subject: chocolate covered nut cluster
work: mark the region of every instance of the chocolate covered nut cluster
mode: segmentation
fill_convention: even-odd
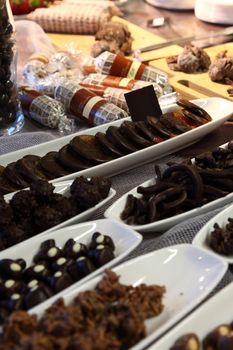
[[[15,193],[10,201],[6,202],[2,196],[0,196],[0,250],[3,250],[11,246],[21,242],[37,234],[57,225],[86,210],[94,206],[108,196],[111,185],[110,180],[100,177],[84,178],[86,177],[79,177],[74,180],[70,188],[70,192],[67,196],[53,192],[55,187],[45,180],[37,180],[32,183],[29,190],[23,190]]]
[[[95,287],[93,290],[87,290],[80,293],[76,296],[71,304],[65,305],[63,299],[59,299],[56,303],[52,305],[45,311],[40,319],[33,315],[29,315],[27,312],[19,311],[14,312],[5,323],[3,327],[3,335],[0,341],[0,346],[5,350],[9,350],[14,348],[18,350],[26,350],[25,345],[29,349],[69,350],[80,349],[106,350],[113,349],[117,350],[128,349],[137,343],[146,336],[146,328],[145,323],[146,319],[157,316],[163,311],[163,305],[162,301],[165,291],[164,287],[157,285],[141,285],[135,286],[121,284],[118,277],[114,272],[107,270],[105,275]],[[18,336],[11,337],[14,334],[18,334]]]
[[[225,227],[221,228],[217,223],[214,224],[213,231],[210,232],[206,239],[206,243],[216,252],[227,256],[229,255],[233,255],[233,218],[228,218],[228,223]]]
[[[14,46],[13,29],[9,16],[5,0],[0,0],[0,14],[1,12],[0,21],[0,128],[3,128],[15,121],[17,108],[18,106],[17,91],[14,79],[15,72],[10,72],[14,67]]]
[[[88,245],[78,242],[73,239],[68,239],[62,248],[56,246],[55,240],[51,239],[44,241],[41,245],[37,253],[34,255],[32,264],[26,267],[26,262],[22,259],[4,259],[0,260],[0,323],[3,323],[5,317],[15,310],[27,310],[39,304],[88,275],[92,272],[114,259],[115,244],[110,236],[95,232],[92,236],[91,240]]]
[[[220,325],[206,335],[202,342],[198,339],[197,335],[192,333],[184,335],[177,339],[173,346],[168,350],[226,350],[233,350],[233,322],[229,325],[225,324]]]
[[[129,194],[126,201],[125,207],[121,215],[122,220],[131,225],[141,225],[149,223],[179,214],[206,204],[212,201],[225,196],[233,191],[233,142],[231,141],[226,149],[220,147],[212,151],[200,155],[195,158],[195,162],[189,161],[183,163],[167,165],[164,167],[155,167],[157,177],[155,185],[145,187],[139,186],[136,191],[142,196],[138,197]],[[232,248],[232,234],[228,234],[224,249],[230,252]],[[214,246],[219,245],[220,234],[219,230],[214,234],[215,240]],[[231,231],[231,221],[227,226]]]
[[[4,194],[18,190],[28,186],[34,181],[40,179],[45,179],[49,180],[65,176],[74,172],[84,170],[97,165],[102,164],[145,148],[169,139],[211,121],[211,117],[201,108],[187,101],[181,100],[177,103],[183,108],[180,111],[163,115],[159,119],[154,117],[148,116],[147,121],[140,121],[136,122],[128,121],[124,121],[119,127],[115,126],[109,126],[105,133],[99,132],[94,135],[82,135],[76,136],[66,145],[59,150],[49,152],[42,157],[34,155],[27,155],[15,162],[9,164],[4,168],[0,168],[0,193]]]

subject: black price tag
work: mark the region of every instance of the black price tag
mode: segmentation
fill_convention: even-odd
[[[146,121],[147,116],[153,116],[159,119],[161,115],[162,117],[162,113],[156,94],[152,85],[150,85],[143,88],[132,91],[124,95],[128,106],[131,117],[133,121]]]

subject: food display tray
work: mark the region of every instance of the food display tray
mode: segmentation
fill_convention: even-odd
[[[212,116],[212,121],[179,135],[162,142],[116,159],[109,161],[105,163],[88,168],[88,169],[72,173],[68,175],[52,180],[53,183],[71,179],[80,175],[89,176],[95,175],[96,176],[110,176],[115,175],[162,157],[186,147],[200,139],[220,126],[233,112],[233,102],[219,98],[209,98],[191,101],[206,110]],[[13,152],[0,156],[0,165],[5,166],[10,163],[16,161],[26,155],[30,154],[42,156],[51,151],[57,151],[65,145],[69,143],[71,139],[78,135],[86,135],[84,134],[94,135],[98,132],[105,132],[109,126],[120,126],[124,119],[106,124],[86,130],[67,136],[38,145]],[[163,113],[169,112],[177,109],[177,104],[163,109]]]

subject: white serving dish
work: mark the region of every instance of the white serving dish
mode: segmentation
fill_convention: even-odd
[[[215,223],[218,223],[220,227],[225,227],[228,222],[228,220],[226,220],[230,217],[233,218],[233,205],[231,205],[219,213],[215,216],[202,227],[202,228],[197,234],[194,238],[192,244],[196,246],[207,250],[212,253],[216,255],[220,258],[224,260],[229,264],[233,264],[233,255],[227,256],[219,254],[209,247],[207,243],[206,244],[206,239],[212,230]],[[232,315],[232,321],[233,319],[233,313]]]
[[[180,10],[190,10],[194,9],[195,4],[195,0],[146,0],[146,2],[153,6],[167,9]]]
[[[133,229],[142,232],[159,232],[167,230],[175,225],[188,219],[206,213],[210,211],[224,206],[233,202],[233,193],[231,193],[226,196],[213,201],[206,204],[202,206],[168,218],[143,225],[130,225]],[[137,188],[140,186],[147,187],[156,183],[155,178],[143,183],[137,186],[130,191],[126,193],[112,204],[105,212],[104,217],[114,219],[120,222],[124,223],[120,216],[125,206],[128,194],[132,194],[140,199],[141,195],[137,193]],[[219,147],[227,147],[227,142],[226,144]]]
[[[82,175],[89,176],[96,175],[94,176],[113,175],[118,174],[169,154],[186,147],[211,132],[218,127],[233,114],[233,102],[221,98],[213,97],[214,98],[201,99],[192,101],[206,110],[211,116],[213,120],[206,124],[168,140],[133,153],[113,160],[106,163],[94,166],[88,169],[84,170],[61,177],[52,181],[53,183],[75,178]],[[27,148],[0,156],[0,165],[5,166],[10,163],[15,161],[28,154],[32,154],[40,156],[44,156],[48,151],[57,151],[66,144],[70,142],[71,139],[77,135],[89,134],[94,135],[98,132],[105,132],[107,128],[111,125],[119,126],[125,119],[120,120],[83,131],[38,145]],[[177,105],[173,105],[163,109],[163,113],[177,109]]]
[[[99,220],[82,223],[67,227],[51,232],[45,236],[46,235],[39,235],[34,237],[27,241],[25,241],[0,252],[0,259],[14,259],[23,258],[26,262],[28,266],[33,263],[33,257],[38,251],[41,243],[48,239],[54,239],[57,246],[62,248],[68,239],[72,238],[77,242],[85,244],[89,244],[92,236],[94,232],[99,232],[103,234],[111,236],[114,242],[116,248],[114,254],[115,254],[115,258],[71,286],[66,290],[71,290],[79,286],[95,276],[102,272],[107,268],[109,268],[115,265],[139,245],[142,240],[142,236],[125,225],[120,224],[111,220],[102,219]],[[64,291],[63,291],[55,295],[60,297]]]
[[[195,7],[195,16],[201,20],[208,22],[213,23],[228,25],[232,25],[233,23],[233,1],[231,0],[196,0]]]
[[[164,300],[165,309],[158,317],[153,318],[146,322],[147,332],[147,337],[130,349],[139,350],[147,346],[177,322],[196,306],[209,294],[222,278],[227,269],[227,264],[223,261],[205,251],[188,244],[182,244],[149,253],[128,261],[113,269],[120,276],[120,282],[136,286],[143,283],[148,284],[156,284],[166,287],[166,294]],[[97,283],[101,280],[101,276],[99,276],[86,283],[79,288],[74,289],[70,292],[67,291],[62,294],[66,303],[70,303],[75,297],[79,293],[83,291],[93,289]],[[48,302],[47,301],[39,306],[30,310],[30,313],[35,313],[41,316],[46,308],[50,306],[52,302],[58,299],[58,295]]]
[[[216,327],[222,324],[228,324],[232,322],[233,318],[232,298],[233,292],[233,283],[231,283],[206,302],[185,319],[179,324],[175,327],[156,343],[149,347],[148,350],[169,350],[174,343],[177,339],[185,334],[189,333],[193,333],[197,334],[202,341],[204,337]]]
[[[98,210],[115,196],[116,192],[113,188],[110,188],[110,190],[108,196],[104,199],[94,206],[86,210],[81,213],[74,216],[67,220],[66,220],[59,224],[50,228],[50,229],[43,231],[37,235],[37,237],[59,229],[70,225],[84,221],[91,218]],[[59,182],[54,184],[55,190],[54,188],[54,192],[59,193],[64,195],[68,195],[70,190],[70,187],[73,181],[71,180],[66,180],[68,181]],[[15,192],[11,193],[4,196],[5,200],[8,201],[12,198]],[[23,243],[25,242],[24,240]]]

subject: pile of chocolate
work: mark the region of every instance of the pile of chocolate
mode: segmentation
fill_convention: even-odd
[[[37,234],[57,225],[66,220],[94,206],[102,200],[107,197],[111,186],[110,180],[105,178],[97,177],[88,178],[80,177],[74,180],[70,188],[70,195],[66,196],[58,193],[54,193],[54,186],[50,183],[44,180],[39,180],[32,183],[29,190],[23,190],[15,193],[9,203],[5,201],[3,196],[0,196],[0,250],[3,250],[11,246],[21,242]]]
[[[21,350],[29,349],[70,350],[80,349],[103,350],[113,349],[118,350],[128,349],[137,343],[146,336],[146,328],[145,323],[146,319],[159,315],[163,309],[162,299],[165,292],[165,288],[157,285],[147,285],[143,284],[135,287],[128,285],[121,284],[117,275],[111,271],[106,271],[106,276],[103,277],[93,290],[89,290],[82,292],[73,300],[72,304],[66,306],[62,298],[46,310],[40,319],[23,311],[14,312],[5,323],[0,341],[0,348],[6,350],[14,349]]]
[[[138,186],[137,192],[143,196],[138,197],[128,194],[124,210],[121,214],[122,220],[131,225],[142,225],[164,219],[179,214],[206,204],[212,201],[225,196],[233,191],[233,141],[231,141],[226,149],[220,147],[212,151],[200,155],[195,158],[195,164],[190,160],[184,163],[167,165],[163,168],[156,166],[156,173],[157,177],[155,185],[147,187]]]
[[[114,258],[115,245],[110,236],[100,234],[99,232],[94,232],[89,246],[79,243],[72,239],[68,239],[63,248],[57,247],[53,238],[42,243],[39,250],[33,259],[33,264],[27,268],[26,263],[23,259],[4,259],[0,260],[0,323],[3,323],[5,317],[15,310],[27,310],[46,300],[55,294],[59,292],[88,275]]]
[[[229,255],[233,255],[233,218],[228,218],[228,223],[225,228],[221,228],[218,224],[219,223],[215,223],[213,228],[214,228],[207,237],[206,241],[207,245],[208,245],[217,253],[229,256]]]
[[[153,145],[209,122],[212,118],[203,109],[187,101],[181,100],[177,103],[183,108],[179,111],[174,113],[168,113],[162,116],[158,119],[154,117],[148,117],[146,121],[133,122],[125,121],[119,127],[113,126],[109,126],[105,133],[99,132],[95,135],[82,135],[74,137],[69,144],[65,145],[58,151],[52,151],[41,157],[34,155],[27,155],[15,162],[8,164],[5,168],[0,166],[0,193],[4,194],[12,192],[29,186],[30,183],[39,179],[52,179],[62,177],[74,172],[81,171],[96,165],[101,164]]]
[[[217,327],[206,336],[202,342],[202,345],[197,335],[193,333],[190,333],[180,337],[175,343],[169,350],[202,350],[200,349],[207,350],[233,350],[233,321],[230,325],[224,324]]]
[[[15,72],[11,72],[11,66],[13,62],[14,56],[13,45],[14,47],[14,42],[12,38],[13,28],[9,20],[7,8],[5,0],[0,0],[1,15],[0,22],[0,50],[1,54],[0,65],[0,128],[8,125],[15,121],[17,108],[18,104],[16,86],[12,80],[14,77]]]

